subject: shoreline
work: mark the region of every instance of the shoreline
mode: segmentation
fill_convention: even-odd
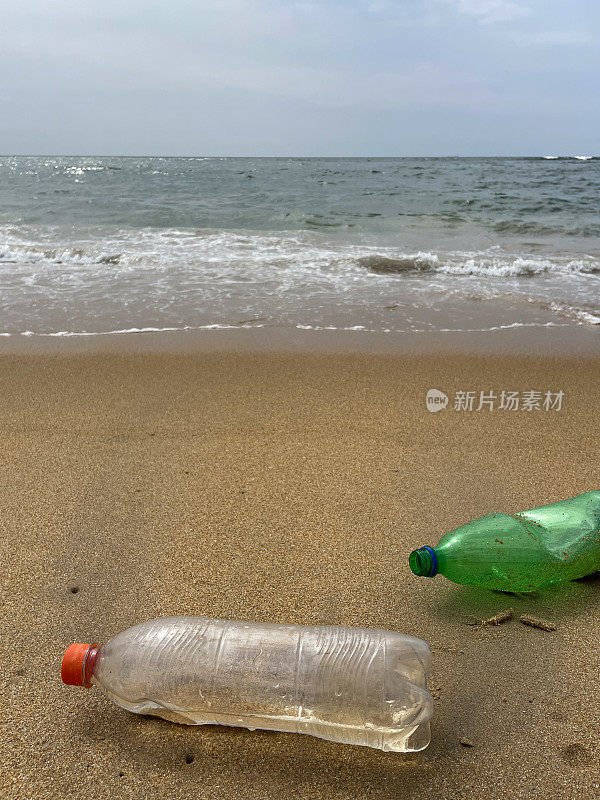
[[[123,353],[298,352],[394,354],[429,353],[471,353],[475,355],[522,355],[592,357],[600,355],[600,326],[592,327],[582,325],[509,327],[497,330],[389,333],[360,330],[301,330],[281,327],[241,328],[225,328],[214,330],[153,331],[73,335],[13,335],[0,338],[0,356],[17,354]]]

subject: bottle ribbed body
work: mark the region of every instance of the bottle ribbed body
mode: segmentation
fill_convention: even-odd
[[[428,743],[432,701],[426,685],[430,661],[429,647],[421,640],[385,630],[334,626],[304,626],[267,624],[194,617],[174,617],[142,623],[112,638],[101,647],[92,678],[115,703],[129,710],[190,724],[218,724],[303,733],[334,741],[396,751],[423,749]]]

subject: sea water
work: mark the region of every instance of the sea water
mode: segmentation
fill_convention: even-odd
[[[109,332],[250,327],[375,331],[389,333],[492,329],[525,326],[592,326],[600,324],[600,158],[201,158],[17,157],[0,157],[0,335],[95,335]]]

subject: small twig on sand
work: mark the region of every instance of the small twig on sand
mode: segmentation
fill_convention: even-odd
[[[514,614],[513,609],[509,607],[509,609],[502,611],[491,617],[487,619],[482,621],[482,625],[492,625],[496,626],[508,621],[512,619]]]
[[[548,631],[554,631],[558,628],[555,624],[547,621],[541,620],[529,615],[522,615],[519,620],[524,624],[541,630]]]
[[[483,620],[473,615],[467,616],[464,621],[466,625],[473,626],[485,626],[490,625],[497,626],[512,619],[514,614],[513,609],[511,608],[500,612],[489,618]]]

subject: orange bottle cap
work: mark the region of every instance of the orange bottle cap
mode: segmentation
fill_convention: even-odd
[[[61,676],[63,683],[69,685],[90,687],[91,669],[87,668],[94,665],[85,662],[90,662],[88,655],[95,648],[97,652],[97,645],[88,643],[74,643],[68,647],[63,657],[61,669]]]

